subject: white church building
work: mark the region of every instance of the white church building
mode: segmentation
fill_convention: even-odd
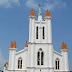
[[[36,19],[36,13],[33,9],[30,13],[29,18],[29,42],[26,41],[26,43],[24,49],[20,50],[21,51],[16,52],[17,48],[16,46],[16,42],[11,42],[11,44],[9,50],[9,61],[5,63],[7,64],[4,65],[4,72],[69,72],[68,57],[68,51],[67,44],[62,43],[61,52],[61,53],[55,51],[53,47],[52,38],[52,28],[51,24],[52,26],[51,22],[52,18],[50,11],[48,13],[48,9],[45,13],[45,16],[43,21],[42,19],[42,15],[40,6],[39,4],[39,8],[38,19]]]

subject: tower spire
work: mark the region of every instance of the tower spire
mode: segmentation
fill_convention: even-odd
[[[39,2],[39,13],[37,14],[41,15],[41,11],[40,4]]]

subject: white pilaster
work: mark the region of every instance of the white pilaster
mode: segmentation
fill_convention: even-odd
[[[47,34],[48,38],[47,39],[48,43],[52,43],[52,30],[51,21],[52,17],[50,16],[48,16],[44,18],[46,22],[47,26],[47,31],[48,33]]]
[[[32,33],[31,29],[32,17],[29,17],[29,43],[31,40],[31,31]]]
[[[29,28],[29,42],[33,42],[31,43],[35,42],[35,23],[36,17],[35,16],[31,16],[30,18],[29,16],[30,21]]]
[[[15,68],[15,58],[16,48],[10,48],[9,59],[9,70],[14,70]]]
[[[48,45],[49,51],[49,67],[53,67],[53,47],[52,43]]]
[[[52,30],[51,21],[51,17],[49,17],[48,20],[48,43],[52,43]]]
[[[68,59],[68,50],[62,50],[62,52],[63,58],[62,56],[63,60],[64,71],[69,71]]]
[[[36,17],[35,16],[32,20],[32,28],[31,26],[32,29],[31,40],[32,43],[35,42],[35,21]]]

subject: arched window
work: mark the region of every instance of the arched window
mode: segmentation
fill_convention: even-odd
[[[45,28],[43,26],[43,40],[45,38],[45,34],[44,30]]]
[[[40,65],[40,52],[38,52],[38,65]]]
[[[44,60],[44,54],[41,48],[40,48],[37,54],[37,65],[43,65],[44,63],[43,64]]]
[[[43,65],[43,55],[44,55],[42,51],[41,53],[41,65]]]
[[[19,58],[18,61],[18,69],[22,69],[22,58]]]
[[[59,70],[60,64],[60,62],[58,58],[57,58],[55,62],[55,66],[56,70]]]
[[[38,39],[38,25],[36,28],[36,39]]]
[[[56,62],[56,70],[57,68],[57,60]]]
[[[58,62],[58,70],[59,68],[59,60]]]

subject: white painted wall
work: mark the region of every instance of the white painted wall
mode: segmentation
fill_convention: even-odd
[[[15,70],[18,70],[18,60],[21,56],[22,60],[22,70],[26,70],[27,64],[27,54],[28,48],[26,48],[20,51],[15,54],[16,58],[15,59]]]
[[[42,15],[38,15],[38,21],[42,21]]]
[[[54,66],[54,71],[59,71],[63,71],[63,67],[64,69],[63,64],[62,54],[59,53],[55,51],[53,52],[54,54],[54,62],[53,60]],[[60,63],[60,69],[58,70],[56,70],[55,63],[55,62],[57,58],[59,59]]]

